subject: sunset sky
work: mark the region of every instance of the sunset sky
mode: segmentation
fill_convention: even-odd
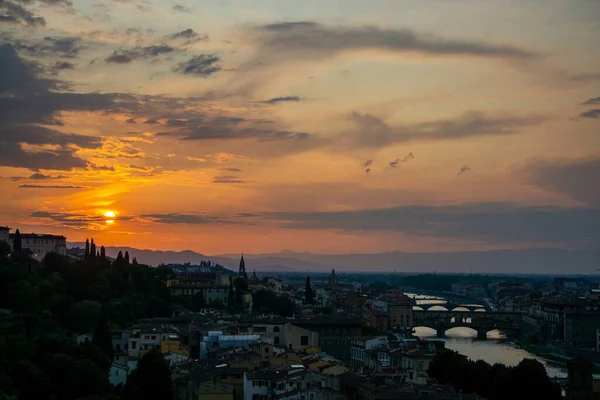
[[[152,249],[193,250],[207,254],[276,252],[285,249],[326,253],[362,253],[398,250],[420,252],[549,247],[597,249],[600,245],[600,2],[595,0],[497,1],[475,0],[175,0],[5,0],[0,5],[0,224],[26,232],[63,234],[73,243],[93,236],[98,243]]]

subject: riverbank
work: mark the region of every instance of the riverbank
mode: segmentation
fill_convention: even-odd
[[[593,371],[594,374],[600,374],[600,354],[592,352],[585,352],[585,354],[581,354],[582,350],[577,354],[567,354],[564,349],[556,346],[538,345],[530,345],[517,341],[512,341],[513,345],[539,357],[545,360],[559,365],[564,368],[566,368],[566,362],[576,356],[581,356],[595,363],[595,367]]]

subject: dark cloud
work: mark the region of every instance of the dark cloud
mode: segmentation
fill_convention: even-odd
[[[521,129],[541,123],[544,119],[538,116],[520,116],[501,114],[494,114],[478,112],[469,112],[451,120],[442,120],[426,122],[402,126],[392,126],[372,114],[360,114],[354,111],[349,118],[356,124],[356,129],[346,133],[339,139],[347,145],[358,147],[384,147],[394,143],[421,140],[444,140],[493,135],[510,135],[519,133]]]
[[[94,215],[72,212],[59,212],[39,211],[35,211],[30,214],[30,217],[48,220],[52,221],[61,226],[76,229],[96,230],[102,227],[106,226],[105,217],[101,215]],[[130,218],[119,214],[118,219],[121,220],[130,220]]]
[[[201,41],[208,41],[210,37],[206,34],[201,35],[191,29],[187,29],[167,36],[164,39],[178,41],[182,41],[186,44],[190,44]]]
[[[242,169],[238,168],[219,168],[218,170],[222,171],[235,172],[242,172]]]
[[[55,56],[69,58],[73,58],[78,56],[81,49],[81,39],[77,37],[46,37],[40,41],[18,41],[15,45],[19,51],[22,51],[28,53],[28,55],[36,57],[51,57]]]
[[[207,77],[222,70],[222,66],[220,64],[221,59],[214,54],[202,54],[180,63],[173,69],[176,72],[188,75],[196,75],[204,77]]]
[[[446,39],[430,35],[422,34],[406,29],[385,29],[372,26],[356,27],[329,26],[312,22],[285,22],[257,27],[253,30],[254,36],[260,47],[257,58],[267,61],[275,61],[290,62],[300,59],[312,60],[329,58],[346,51],[373,49],[397,53],[415,52],[443,56],[458,56],[489,57],[520,60],[529,60],[538,57],[534,52],[511,45],[498,45],[479,41]]]
[[[114,166],[98,165],[93,164],[89,163],[87,167],[91,170],[98,171],[115,171],[115,170]]]
[[[247,183],[246,181],[236,176],[217,176],[213,178],[212,182],[215,183],[238,184],[242,184]]]
[[[283,97],[276,97],[265,101],[265,103],[272,104],[274,104],[284,102],[298,102],[302,99],[301,98],[297,96],[287,96]]]
[[[600,95],[599,97],[591,98],[586,101],[580,104],[583,105],[593,105],[600,104]]]
[[[600,205],[600,186],[598,182],[600,175],[600,157],[574,159],[562,158],[535,160],[523,166],[515,167],[514,172],[515,176],[523,183],[531,185],[553,192],[562,194],[570,197],[578,201],[584,202],[591,205]]]
[[[66,177],[62,175],[53,176],[51,175],[45,175],[41,173],[35,173],[27,177],[11,177],[11,180],[15,181],[30,180],[45,180],[62,179]]]
[[[600,243],[600,208],[526,207],[508,203],[480,203],[442,206],[400,206],[390,208],[332,212],[285,212],[261,213],[260,219],[279,222],[282,227],[293,229],[317,229],[359,231],[394,231],[409,235],[436,238],[455,238],[504,243],[567,243],[592,244],[596,246]]]
[[[459,176],[471,170],[471,168],[467,165],[463,165],[460,169],[458,173],[457,172],[457,176]]]
[[[84,186],[62,185],[44,185],[28,184],[24,184],[19,186],[19,188],[32,189],[81,189],[85,188]]]
[[[187,7],[177,4],[176,4],[171,8],[174,10],[180,12],[190,12],[191,10]]]
[[[371,166],[374,161],[373,159],[368,159],[370,160],[367,160],[361,164],[362,166],[362,167],[366,168],[370,166]]]
[[[403,158],[402,159],[398,158],[388,163],[388,167],[391,168],[399,168],[401,163],[407,162],[412,159],[414,158],[414,156],[412,152]]]
[[[262,120],[252,120],[234,117],[217,117],[215,118],[198,118],[186,120],[179,120],[175,126],[183,126],[177,130],[170,132],[160,132],[156,134],[159,136],[167,136],[178,137],[183,140],[206,140],[231,139],[254,138],[261,142],[281,140],[303,140],[311,136],[307,133],[283,131],[277,129],[277,126],[270,121]]]
[[[147,59],[170,53],[176,51],[173,47],[163,44],[162,45],[140,46],[128,49],[123,49],[115,50],[110,56],[105,59],[105,62],[110,63],[116,63],[125,64],[137,59]]]
[[[140,217],[151,221],[156,223],[171,224],[207,224],[218,223],[222,221],[220,219],[212,216],[201,215],[197,214],[173,213],[168,213],[166,214],[149,214],[141,215]]]
[[[46,20],[42,17],[38,17],[20,5],[7,0],[2,0],[0,3],[0,23],[19,24],[27,25],[33,27],[46,26]]]
[[[600,109],[591,109],[589,110],[584,112],[579,115],[580,118],[593,119],[599,119],[600,117]]]
[[[72,63],[64,61],[59,61],[54,64],[54,69],[57,70],[74,69],[75,65]]]

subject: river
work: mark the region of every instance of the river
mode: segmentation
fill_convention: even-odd
[[[567,376],[566,368],[560,364],[542,359],[531,353],[507,341],[505,336],[499,331],[489,331],[487,340],[476,340],[476,332],[469,328],[459,328],[450,329],[446,333],[447,339],[437,339],[446,341],[446,347],[465,355],[473,360],[483,360],[491,364],[500,363],[510,366],[516,365],[522,360],[526,358],[532,358],[540,361],[545,367],[549,376],[563,378]],[[415,299],[417,305],[415,308],[420,309],[424,305],[430,306],[435,304],[435,309],[445,309],[446,300],[442,297],[410,293],[405,293],[409,296]],[[416,327],[415,332],[417,336],[425,338],[435,338],[436,332],[434,329],[422,327]],[[459,307],[454,309],[459,310],[468,311],[468,309]],[[476,311],[485,312],[482,304],[482,308]],[[475,304],[467,304],[471,307]]]

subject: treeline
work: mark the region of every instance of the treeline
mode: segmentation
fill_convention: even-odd
[[[559,385],[555,384],[550,380],[544,367],[539,361],[532,359],[524,359],[517,366],[511,367],[499,363],[491,365],[482,360],[472,361],[465,356],[450,350],[446,350],[437,354],[431,363],[428,372],[430,377],[443,384],[448,384],[465,393],[475,393],[489,400],[524,399],[542,399],[547,400],[562,399],[561,391]]]
[[[164,281],[174,275],[169,268],[153,268],[143,265],[108,260],[97,255],[80,261],[50,252],[41,264],[24,253],[0,256],[0,362],[0,398],[13,398],[22,400],[71,399],[107,399],[118,398],[107,380],[111,361],[110,328],[129,327],[142,317],[171,317],[174,305]],[[76,343],[77,334],[94,333],[92,342]]]

